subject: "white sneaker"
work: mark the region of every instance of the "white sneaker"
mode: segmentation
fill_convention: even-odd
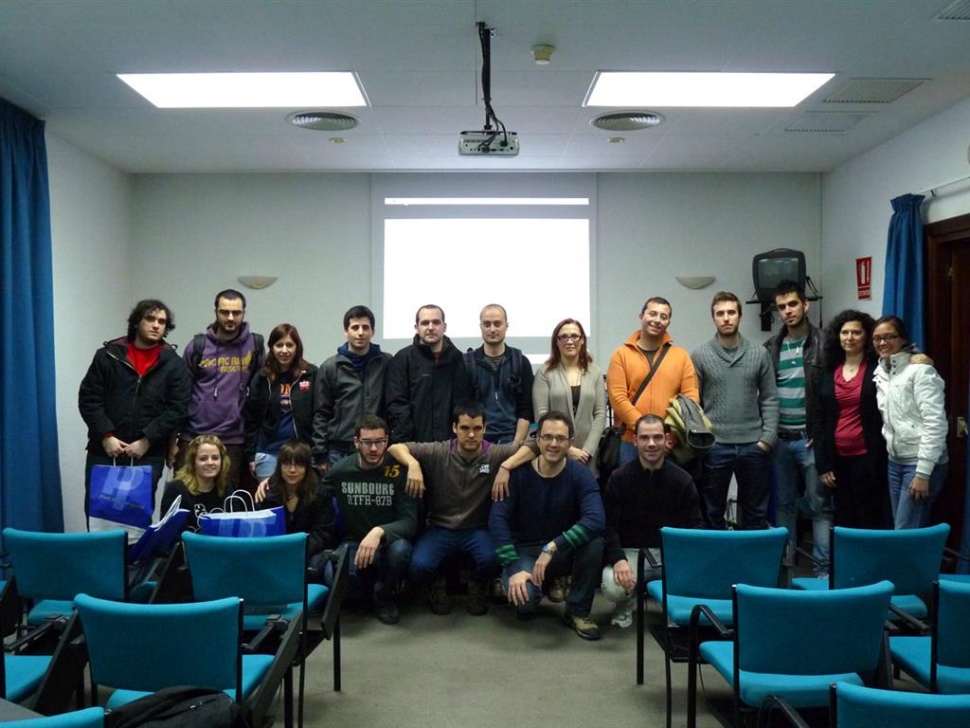
[[[633,614],[634,604],[630,602],[619,602],[614,607],[611,618],[611,625],[623,629],[630,627],[633,622]]]

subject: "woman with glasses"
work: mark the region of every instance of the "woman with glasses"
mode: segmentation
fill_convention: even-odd
[[[575,319],[567,318],[557,324],[552,334],[550,358],[540,367],[533,384],[533,404],[536,421],[548,411],[555,410],[566,413],[573,421],[574,437],[568,451],[568,458],[584,463],[595,472],[596,451],[606,423],[606,393],[602,371],[593,362],[588,352],[586,335],[581,323]]]
[[[823,349],[823,369],[817,381],[811,432],[817,470],[823,486],[834,490],[835,523],[840,526],[860,528],[882,528],[888,526],[888,510],[885,445],[881,435],[882,420],[877,404],[873,375],[878,361],[871,345],[874,321],[868,314],[854,310],[845,310],[836,315],[825,330]]]
[[[915,353],[904,322],[898,317],[889,315],[876,321],[872,339],[876,351],[880,358],[875,373],[878,406],[883,418],[882,434],[885,438],[889,461],[888,466],[889,496],[895,529],[918,528],[929,525],[931,506],[945,483],[948,462],[946,439],[948,428],[945,410],[944,382],[933,366],[914,364]]]
[[[274,327],[268,338],[269,355],[264,366],[254,376],[250,385],[244,413],[246,433],[245,445],[250,471],[258,482],[276,472],[277,456],[283,444],[294,438],[310,444],[312,435],[314,384],[318,367],[306,362],[303,356],[303,345],[297,328],[289,323],[282,323]]]

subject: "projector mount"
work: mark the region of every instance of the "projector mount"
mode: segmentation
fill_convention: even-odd
[[[459,142],[459,153],[463,155],[483,155],[514,156],[518,154],[519,148],[517,133],[507,131],[505,125],[498,119],[491,104],[490,49],[490,41],[495,33],[494,29],[488,28],[484,22],[477,22],[477,26],[482,52],[482,63],[481,82],[485,112],[485,122],[482,130],[466,131],[461,132]]]

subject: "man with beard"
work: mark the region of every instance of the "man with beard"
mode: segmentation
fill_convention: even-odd
[[[774,372],[767,350],[740,336],[739,328],[742,312],[740,299],[731,292],[718,292],[713,298],[711,311],[716,330],[715,337],[695,350],[692,355],[699,386],[702,407],[712,423],[716,443],[705,455],[702,489],[708,526],[718,529],[726,529],[725,511],[732,474],[737,479],[737,527],[743,529],[765,528],[769,496],[769,454],[777,439],[778,416],[778,398]]]

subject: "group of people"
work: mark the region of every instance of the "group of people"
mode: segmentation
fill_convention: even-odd
[[[794,533],[798,505],[812,518],[817,570],[827,571],[829,525],[886,526],[889,501],[897,528],[924,525],[946,473],[943,383],[923,355],[914,355],[902,320],[843,311],[822,334],[806,317],[810,304],[797,284],[780,285],[775,301],[785,327],[762,348],[740,335],[741,302],[733,293],[716,293],[711,308],[716,336],[690,354],[672,343],[670,301],[650,297],[640,311],[639,328],[613,353],[605,374],[592,361],[583,324],[569,317],[553,329],[550,358],[535,371],[523,352],[505,343],[509,321],[504,307],[492,303],[480,311],[481,347],[461,353],[447,336],[444,310],[433,304],[416,311],[414,341],[392,356],[373,343],[376,317],[366,306],[353,306],[342,318],[346,342],[318,367],[306,361],[297,327],[284,323],[273,328],[266,343],[245,324],[246,297],[230,288],[215,295],[215,323],[189,341],[181,358],[164,339],[175,327],[172,311],[158,299],[141,300],[130,312],[127,335],[100,348],[80,386],[79,406],[89,431],[87,467],[132,458],[153,466],[156,484],[166,463],[176,470],[163,495],[163,510],[179,495],[193,528],[202,514],[220,508],[229,488],[249,482],[258,500],[284,509],[288,530],[309,533],[312,569],[327,580],[333,555],[346,552],[354,579],[382,623],[399,622],[397,586],[409,582],[418,602],[440,615],[452,610],[445,573],[458,555],[471,562],[466,609],[475,616],[487,612],[489,585],[498,576],[520,619],[531,619],[543,594],[565,603],[565,622],[585,640],[601,634],[590,616],[595,588],[616,604],[611,622],[620,628],[631,624],[638,548],[659,548],[661,526],[763,528],[772,521]],[[674,463],[672,453],[684,453],[665,421],[668,408],[679,396],[701,405],[717,441],[694,463]],[[597,481],[597,450],[607,422],[607,397],[622,433],[618,468]],[[729,514],[728,489],[733,475],[737,481],[737,514]],[[775,516],[770,518],[773,467]]]

